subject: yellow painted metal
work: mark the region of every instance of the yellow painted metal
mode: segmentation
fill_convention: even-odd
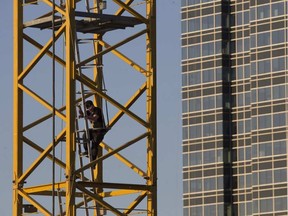
[[[23,170],[23,163],[22,165],[23,157],[23,148],[22,144],[23,142],[22,138],[23,128],[23,106],[22,108],[23,100],[23,95],[22,91],[18,87],[18,75],[22,72],[23,68],[23,43],[22,39],[23,35],[22,22],[23,24],[23,18],[22,1],[14,0],[13,3],[13,35],[14,33],[13,42],[14,47],[13,52],[14,53],[13,60],[14,58],[13,66],[14,64],[13,73],[13,153],[14,157],[13,164],[13,204],[12,202],[13,209],[12,214],[15,216],[22,215],[23,199],[19,191],[22,185],[19,184],[19,178],[22,174]]]
[[[147,68],[146,70],[151,72],[147,78],[147,121],[149,125],[148,131],[150,135],[147,140],[147,164],[148,162],[147,171],[148,177],[147,184],[153,188],[153,190],[148,192],[147,197],[147,216],[153,216],[157,215],[157,130],[157,119],[156,112],[157,108],[156,103],[157,99],[156,98],[156,0],[149,0],[146,7],[147,15],[149,22],[147,25],[148,32],[146,36],[146,58]]]
[[[51,212],[38,202],[30,196],[23,191],[21,190],[19,190],[19,194],[33,205],[39,210],[37,211],[40,211],[43,215],[47,216],[51,216]],[[21,214],[19,215],[22,215],[22,211]]]
[[[143,177],[146,177],[147,175],[142,169],[138,167],[126,158],[120,154],[119,153],[115,153],[115,150],[114,150],[109,146],[105,143],[103,142],[100,144],[102,148],[103,148],[108,152],[113,152],[113,156],[115,157],[124,164],[128,167],[130,168],[139,175]]]
[[[28,177],[45,158],[48,157],[49,153],[52,151],[53,143],[51,143],[39,156],[31,165],[26,171],[19,179],[19,182],[22,183]],[[65,134],[65,130],[63,130],[56,139],[56,145],[59,141],[59,139],[63,138]]]
[[[75,168],[75,154],[76,150],[75,145],[75,93],[75,81],[76,83],[75,74],[76,69],[75,67],[76,63],[75,48],[75,36],[76,32],[75,23],[75,4],[74,0],[66,1],[66,29],[65,33],[66,45],[66,131],[67,129],[66,136],[66,214],[70,216],[76,216],[75,199],[75,188],[74,184],[75,180],[74,172]]]
[[[134,61],[130,59],[126,56],[120,52],[116,49],[111,50],[112,54],[113,52],[114,54],[125,62],[136,70],[145,75],[149,73],[148,72]],[[103,41],[100,41],[100,42],[104,47],[108,48],[112,47],[109,44]]]
[[[18,0],[14,0],[14,40],[14,59],[13,100],[14,104],[13,117],[13,216],[22,215],[23,199],[34,206],[43,215],[51,215],[51,206],[41,203],[34,196],[51,196],[57,194],[52,189],[60,189],[59,195],[65,200],[64,214],[68,216],[76,216],[78,208],[83,208],[85,204],[79,199],[83,194],[87,197],[87,201],[104,208],[116,215],[125,215],[132,214],[143,201],[147,207],[144,212],[149,216],[157,216],[157,162],[156,83],[156,0],[145,1],[147,14],[143,15],[132,7],[133,0],[122,1],[118,0],[111,1],[119,7],[114,14],[120,16],[125,12],[141,21],[145,27],[129,36],[111,45],[105,41],[103,35],[93,34],[94,55],[86,57],[81,62],[76,62],[76,54],[75,50],[76,32],[75,12],[77,0],[66,0],[64,5],[54,7],[55,11],[64,17],[63,21],[54,32],[54,42],[52,37],[42,44],[31,35],[23,33],[23,5]],[[96,105],[101,107],[104,99],[118,111],[108,120],[111,131],[123,116],[127,116],[144,130],[141,135],[130,136],[127,142],[112,148],[105,142],[101,143],[101,148],[99,156],[94,162],[88,163],[80,168],[76,168],[76,160],[75,105],[81,101],[81,97],[76,99],[76,82],[81,83],[92,92],[85,95],[85,99],[93,95]],[[54,158],[56,165],[65,171],[65,179],[54,184],[38,184],[29,181],[35,170],[45,161],[52,161],[52,142],[47,144],[39,143],[30,138],[28,130],[32,130],[47,120],[51,120],[52,114],[46,113],[27,125],[23,125],[23,113],[24,99],[23,94],[49,112],[55,111],[55,117],[63,121],[65,125],[55,137],[55,149],[64,139],[65,145],[65,159],[57,157]],[[141,74],[144,81],[126,103],[120,102],[107,93],[103,91],[102,81],[104,72],[103,56],[111,53],[135,71]],[[34,89],[29,87],[29,82],[25,82],[41,61],[43,57],[54,58],[57,63],[65,69],[65,105],[57,109],[52,107],[52,103]],[[119,162],[139,177],[145,183],[140,185],[127,183],[128,184],[113,183],[112,186],[104,182],[103,175],[105,171],[102,162],[114,156]],[[121,50],[122,46],[142,37],[145,37],[146,53],[146,69]],[[144,153],[146,157],[145,168],[141,168],[126,155],[120,152],[138,144],[146,143],[146,148]],[[94,170],[98,189],[93,191],[88,189],[94,184],[85,177],[81,180],[92,185],[79,182],[81,172],[90,169],[94,164],[98,168]],[[108,202],[110,198],[124,197],[134,195],[133,199],[122,211]],[[34,47],[38,52],[31,58],[27,58],[28,63],[23,67],[23,41]],[[65,39],[65,59],[50,50],[54,43],[59,42],[61,37]],[[130,109],[139,99],[144,97],[146,92],[146,108],[145,113],[141,115]],[[28,165],[24,162],[23,153],[24,144],[38,153]],[[93,79],[79,73],[80,67],[92,62],[95,66]],[[42,0],[41,4],[52,7],[52,0]],[[98,210],[93,215],[101,216]],[[26,181],[29,182],[29,186],[25,187]]]
[[[31,187],[27,187],[23,189],[24,192],[28,194],[37,193],[45,191],[51,191],[52,187],[52,184],[48,184],[44,185],[39,185]],[[57,182],[59,183],[55,183],[55,187],[56,189],[60,189],[65,188],[66,184],[65,182]]]
[[[111,97],[107,96],[109,95],[104,93],[96,87],[90,79],[84,79],[84,76],[77,76],[77,79],[83,83],[85,83],[91,90],[95,91],[95,93],[103,98],[108,101],[120,110],[121,110],[135,120],[141,124],[145,127],[149,127],[147,125],[147,122],[142,119],[134,113],[129,110],[123,106],[118,102]]]
[[[51,48],[52,44],[52,39],[50,39],[48,43],[44,46],[43,47],[37,55],[30,63],[20,75],[18,78],[20,81],[20,79],[24,79],[27,74],[31,71],[34,66],[35,66],[42,56],[46,54],[49,48]],[[64,31],[66,26],[63,24],[61,28],[56,32],[55,36],[56,40],[63,32]]]

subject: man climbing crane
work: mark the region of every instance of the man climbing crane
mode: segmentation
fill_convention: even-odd
[[[86,114],[85,116],[80,105],[78,105],[79,111],[79,118],[85,118],[91,122],[92,128],[89,129],[89,138],[92,143],[90,150],[91,150],[90,155],[91,161],[95,160],[97,158],[98,152],[98,148],[100,144],[104,138],[106,132],[106,128],[104,119],[103,114],[101,108],[94,106],[93,102],[90,100],[86,100],[85,105]],[[86,133],[83,134],[84,146],[85,151],[82,155],[88,155],[88,149]]]

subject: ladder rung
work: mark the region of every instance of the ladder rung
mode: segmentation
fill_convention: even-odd
[[[83,44],[92,42],[96,42],[100,40],[93,38],[82,38],[84,39],[79,39],[77,40],[78,44]]]
[[[88,68],[96,67],[99,68],[103,67],[102,63],[101,65],[95,64],[87,64],[83,66],[81,66],[81,69]]]

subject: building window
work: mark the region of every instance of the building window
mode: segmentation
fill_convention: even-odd
[[[197,99],[193,99],[189,100],[189,110],[190,112],[199,111],[201,108],[201,99],[199,98],[195,98]]]
[[[217,162],[216,161],[215,156],[215,150],[211,150],[209,151],[205,151],[203,152],[203,156],[204,164],[213,163]]]
[[[214,55],[214,42],[212,42],[208,43],[202,44],[202,56]]]
[[[276,58],[272,60],[272,71],[275,72],[285,70],[285,59],[283,58]]]
[[[268,88],[264,88],[258,89],[258,102],[264,101],[271,100],[271,91],[270,87],[266,87]]]
[[[192,207],[191,210],[191,214],[188,216],[197,216],[202,215],[202,207],[200,206],[198,207]]]
[[[190,181],[185,180],[187,181],[183,181],[183,193],[188,193],[189,192],[188,189],[188,182]]]
[[[270,32],[266,32],[264,33],[258,34],[257,39],[257,45],[258,47],[263,46],[271,45],[270,44]]]
[[[285,182],[287,182],[287,170],[285,169],[280,169],[278,170],[274,170],[274,183]]]
[[[282,2],[278,3],[272,4],[271,9],[272,16],[277,16],[284,15],[284,4],[285,3]]]
[[[200,29],[200,19],[198,18],[194,19],[192,19],[188,20],[188,32],[199,31]]]
[[[264,116],[259,116],[258,119],[258,129],[263,129],[272,127],[271,126],[271,116],[269,115],[262,115]]]
[[[277,141],[279,142],[274,142],[273,145],[273,154],[276,155],[282,154],[286,154],[286,141]]]
[[[195,58],[200,57],[201,54],[200,49],[200,45],[195,45],[193,46],[189,46],[188,49],[188,58]]]
[[[270,5],[262,5],[264,6],[259,6],[257,10],[257,15],[258,19],[262,19],[270,17]]]
[[[259,157],[269,156],[272,155],[272,144],[270,143],[263,143],[265,144],[260,144],[259,147]]]
[[[275,198],[274,203],[275,207],[275,211],[282,211],[287,210],[287,197],[282,197],[278,198]]]
[[[274,86],[273,89],[273,99],[278,99],[285,98],[285,87],[284,85],[280,85],[278,86]]]
[[[202,179],[194,179],[194,180],[192,179],[190,184],[190,188],[191,192],[201,192],[202,190]]]
[[[211,109],[215,108],[215,98],[214,96],[210,96],[208,97],[204,97],[203,100],[203,108],[204,110]]]
[[[200,0],[188,0],[188,5],[199,4],[200,2]]]
[[[213,28],[214,26],[214,16],[205,16],[207,17],[202,17],[202,30],[209,29],[209,28]]]
[[[201,82],[201,75],[200,71],[198,71],[196,72],[190,73],[189,76],[189,80],[188,78],[189,85],[193,85],[200,84]]]
[[[189,137],[190,139],[202,137],[202,134],[201,125],[196,125],[198,126],[190,126],[189,129]]]
[[[285,34],[284,30],[279,30],[277,31],[273,31],[272,34],[272,44],[274,44],[283,43],[285,40]]]
[[[260,185],[265,184],[271,184],[272,182],[272,171],[270,170],[266,171],[259,172],[259,183]]]
[[[204,191],[215,190],[216,188],[216,179],[214,178],[205,178],[204,181]],[[215,214],[210,214],[213,215]]]
[[[202,153],[200,152],[192,152],[192,154],[191,152],[189,156],[190,160],[190,166],[201,165],[202,163]]]
[[[206,216],[217,215],[216,210],[216,206],[214,205],[205,205],[204,212],[204,216]]]
[[[260,200],[260,212],[272,212],[273,210],[273,199],[262,199],[264,200]]]
[[[204,137],[213,136],[215,135],[215,123],[212,123],[208,124],[204,124],[203,127],[203,135]]]
[[[214,74],[214,70],[212,69],[208,70],[203,70],[202,75],[202,77],[203,83],[210,82],[211,82],[215,81]]]
[[[273,117],[273,127],[278,127],[287,125],[286,124],[286,117],[285,113],[281,113],[279,114],[274,114]]]
[[[183,166],[188,166],[188,154],[183,154]]]

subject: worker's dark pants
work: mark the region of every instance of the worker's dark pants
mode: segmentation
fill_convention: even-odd
[[[91,159],[91,160],[95,160],[97,157],[98,153],[98,149],[99,145],[102,141],[104,137],[104,133],[91,129],[89,129],[89,134],[90,140],[92,144],[90,149]],[[84,133],[83,136],[84,144],[84,148],[86,152],[88,152],[88,148],[86,140],[86,133]]]

